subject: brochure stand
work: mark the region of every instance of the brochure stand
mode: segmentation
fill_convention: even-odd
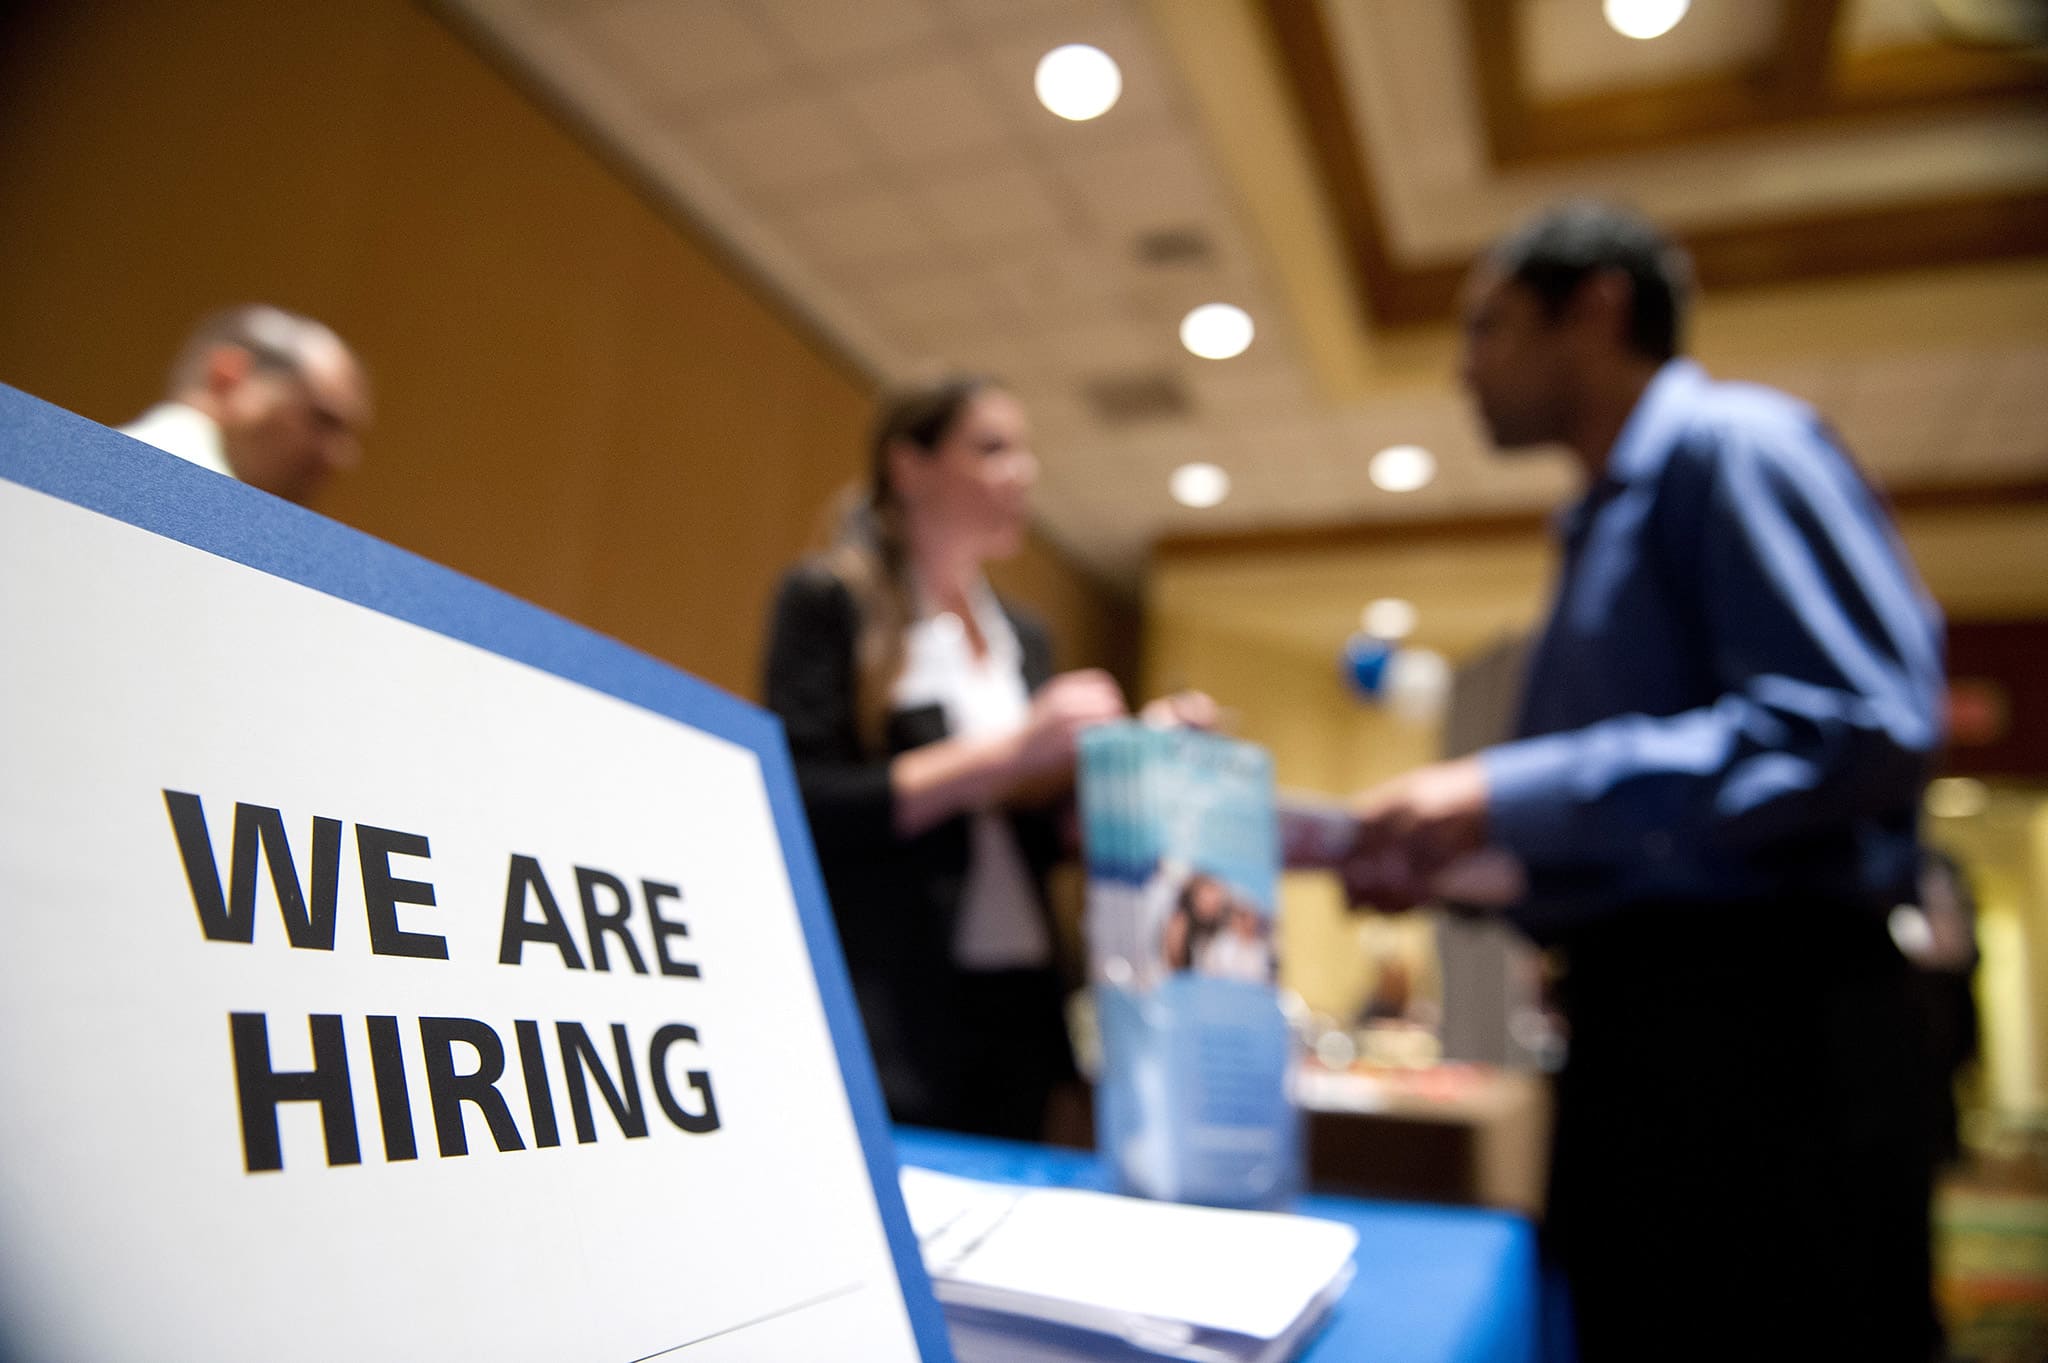
[[[777,724],[762,712],[632,650],[444,569],[13,391],[0,387],[0,894],[0,1035],[0,1358],[35,1360],[503,1359],[522,1360],[951,1359],[898,1190],[892,1144]]]

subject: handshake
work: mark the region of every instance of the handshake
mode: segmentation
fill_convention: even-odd
[[[1526,891],[1526,874],[1518,857],[1486,842],[1487,789],[1483,769],[1476,758],[1462,758],[1421,768],[1362,793],[1347,806],[1312,797],[1282,796],[1278,811],[1283,862],[1288,869],[1326,869],[1339,874],[1352,907],[1394,912],[1437,901],[1468,910],[1499,910],[1521,899]]]

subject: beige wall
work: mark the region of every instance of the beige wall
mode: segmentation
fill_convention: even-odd
[[[39,16],[0,24],[0,380],[112,425],[151,402],[183,332],[204,310],[257,298],[327,319],[359,348],[375,374],[380,412],[364,469],[330,488],[318,510],[614,635],[744,695],[754,692],[761,620],[777,571],[808,544],[828,496],[856,473],[869,402],[864,377],[820,347],[419,6],[391,0],[312,6],[214,0],[200,5],[39,6]],[[1049,615],[1069,661],[1103,661],[1105,644],[1134,633],[1130,610],[1042,542],[999,581]]]

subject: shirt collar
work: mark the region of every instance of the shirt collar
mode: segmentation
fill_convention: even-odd
[[[1651,378],[1611,447],[1603,472],[1579,498],[1561,508],[1552,521],[1556,537],[1569,543],[1583,533],[1597,507],[1625,486],[1655,477],[1662,469],[1676,441],[1675,436],[1694,406],[1694,397],[1710,382],[1704,370],[1691,359],[1675,358],[1665,362]]]
[[[992,656],[1013,664],[1021,655],[1021,646],[997,597],[984,576],[977,574],[967,589],[969,611]],[[914,600],[920,622],[944,613],[913,573]]]
[[[1610,451],[1602,477],[1603,481],[1625,485],[1653,477],[1660,472],[1675,442],[1673,437],[1691,412],[1695,397],[1709,382],[1704,370],[1691,359],[1675,358],[1662,364],[1636,403]]]
[[[122,430],[134,437],[203,467],[230,477],[236,476],[227,459],[220,427],[214,419],[189,404],[175,401],[166,401],[155,405]]]

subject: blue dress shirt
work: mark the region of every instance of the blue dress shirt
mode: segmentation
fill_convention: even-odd
[[[1484,751],[1491,837],[1526,861],[1532,889],[1519,917],[1540,938],[1633,903],[1817,901],[1883,908],[1910,897],[1917,865],[1916,811],[1941,736],[1941,620],[1910,566],[1886,511],[1812,409],[1769,388],[1713,382],[1695,363],[1674,359],[1652,379],[1612,449],[1604,474],[1560,519],[1563,571],[1550,618],[1532,653],[1516,740]]]

